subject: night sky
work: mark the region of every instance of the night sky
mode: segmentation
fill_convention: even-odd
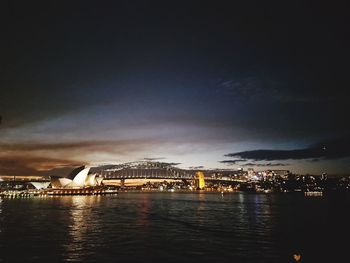
[[[264,1],[150,1],[86,1],[6,1],[1,4],[0,113],[0,175],[51,175],[69,171],[72,167],[84,164],[91,165],[141,160],[145,158],[182,163],[177,167],[203,166],[207,168],[224,168],[287,169],[297,173],[330,174],[350,174],[349,76],[350,42],[348,10],[345,5],[331,2],[324,6],[318,1],[280,1],[275,3]]]

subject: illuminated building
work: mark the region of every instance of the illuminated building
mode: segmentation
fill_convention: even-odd
[[[89,174],[90,167],[81,166],[81,167],[75,169],[66,177],[59,177],[55,176],[51,177],[51,184],[52,188],[81,188],[89,186],[96,186],[101,184],[102,178],[96,177],[96,174]]]

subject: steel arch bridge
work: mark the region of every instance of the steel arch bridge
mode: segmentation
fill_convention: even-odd
[[[194,179],[194,175],[172,170],[152,169],[125,169],[121,170],[112,172],[106,172],[102,173],[102,176],[106,179]]]
[[[169,165],[165,165],[162,163],[150,163],[146,163],[136,164],[132,163],[129,165],[125,165],[124,167],[120,167],[116,169],[107,169],[96,172],[106,179],[163,179],[186,180],[190,180],[195,179],[195,171],[190,171],[184,170],[177,168],[175,168]]]
[[[177,168],[168,163],[154,162],[133,162],[129,163],[107,167],[102,167],[94,172],[101,176],[106,180],[115,180],[138,179],[155,179],[190,180],[198,180],[196,174],[199,170],[188,170]],[[240,180],[229,178],[212,178],[208,173],[204,171],[205,177],[203,178],[207,181],[235,182],[240,182]]]

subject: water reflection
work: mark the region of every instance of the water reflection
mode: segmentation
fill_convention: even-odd
[[[316,199],[312,201],[292,195],[271,195],[243,193],[225,194],[223,199],[220,194],[132,193],[125,193],[116,198],[107,196],[81,196],[4,200],[0,200],[0,262],[47,262],[63,262],[67,261],[86,262],[166,262],[170,261],[187,262],[288,262],[291,256],[290,242],[306,240],[302,244],[305,251],[303,258],[317,255],[318,247],[325,247],[324,240],[331,240],[334,245],[329,252],[339,253],[337,240],[346,239],[347,224],[350,220],[344,211],[349,207],[349,200],[336,199],[337,202],[329,202],[325,199]],[[325,219],[332,220],[332,234],[326,231],[329,226]],[[347,242],[339,244],[345,254]],[[326,234],[324,239],[320,239],[320,228]],[[297,240],[292,240],[292,233],[297,233]],[[310,262],[325,262],[321,260],[306,260]],[[12,252],[14,247],[22,253]],[[329,212],[327,218],[319,219]],[[341,260],[332,260],[328,262],[341,262]],[[296,207],[300,213],[294,214]]]
[[[70,223],[68,226],[68,242],[64,246],[65,252],[65,256],[66,260],[73,261],[83,261],[84,258],[94,253],[94,246],[97,245],[94,238],[90,238],[97,235],[101,232],[101,223],[97,215],[96,211],[93,211],[93,207],[95,207],[100,202],[101,196],[74,196],[70,197],[59,198],[65,207],[69,207],[69,215]]]
[[[206,222],[205,223],[204,219],[206,215],[205,207],[205,199],[206,197],[204,193],[199,193],[198,196],[198,200],[199,202],[197,208],[197,213],[195,218],[198,226],[204,226]]]
[[[143,228],[144,231],[149,225],[150,223],[149,217],[150,215],[151,202],[149,198],[149,195],[145,195],[141,198],[140,203],[140,210],[138,214],[137,221],[137,225],[141,225]]]

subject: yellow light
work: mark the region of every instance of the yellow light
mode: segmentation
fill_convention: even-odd
[[[204,173],[202,172],[196,172],[196,178],[198,181],[198,187],[199,189],[203,189],[205,186]]]

